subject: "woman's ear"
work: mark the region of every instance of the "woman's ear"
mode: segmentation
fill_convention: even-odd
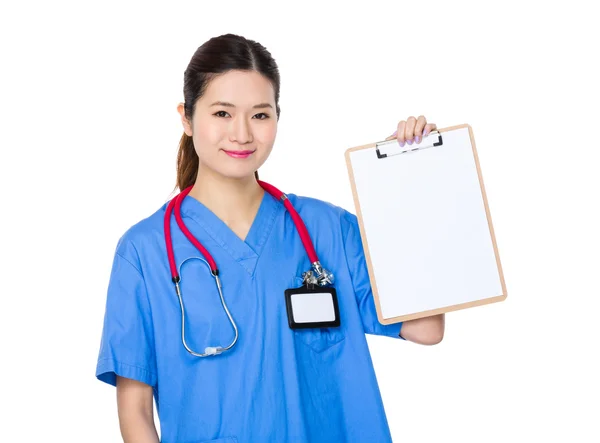
[[[177,110],[180,115],[181,118],[184,131],[189,137],[192,137],[192,129],[190,123],[185,115],[185,112],[184,103],[179,103],[177,106]]]

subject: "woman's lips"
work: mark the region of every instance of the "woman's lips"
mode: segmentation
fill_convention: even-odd
[[[225,153],[230,156],[234,158],[246,158],[250,156],[255,151],[250,151],[246,150],[242,151],[232,151],[224,150]]]

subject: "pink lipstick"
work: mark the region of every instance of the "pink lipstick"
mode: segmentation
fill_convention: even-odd
[[[242,151],[230,151],[224,150],[225,153],[230,156],[234,158],[246,158],[250,156],[254,151],[250,151],[246,150]]]

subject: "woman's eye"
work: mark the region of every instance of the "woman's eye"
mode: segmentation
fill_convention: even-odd
[[[229,114],[225,111],[219,111],[212,115],[214,115],[220,117],[224,117],[226,116],[222,114],[224,114],[228,115]],[[265,116],[262,118],[258,118],[259,120],[263,120],[269,118],[269,115],[265,113],[258,113],[260,114],[256,114],[256,116]]]

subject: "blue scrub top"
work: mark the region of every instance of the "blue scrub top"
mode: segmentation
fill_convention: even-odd
[[[191,232],[213,256],[219,268],[225,301],[239,329],[239,339],[232,349],[220,355],[201,358],[188,353],[181,343],[181,311],[171,278],[166,251],[163,227],[166,202],[158,211],[129,228],[118,242],[109,282],[105,315],[96,374],[99,380],[116,386],[116,375],[140,381],[153,387],[163,443],[188,442],[200,443],[323,442],[383,443],[392,441],[365,333],[400,338],[401,323],[382,326],[377,317],[356,216],[339,207],[317,199],[286,194],[306,224],[322,265],[334,273],[341,321],[339,328],[292,330],[288,326],[284,290],[302,285],[302,272],[311,269],[308,257],[290,215],[281,202],[265,192],[255,219],[244,242],[225,223],[195,198],[186,195],[181,207],[183,219]],[[181,274],[181,285],[186,315],[186,342],[194,351],[202,353],[206,346],[228,346],[234,337],[234,331],[221,304],[214,280],[206,263],[196,258],[184,262]],[[172,235],[177,266],[190,257],[203,257],[179,229],[172,215]]]

